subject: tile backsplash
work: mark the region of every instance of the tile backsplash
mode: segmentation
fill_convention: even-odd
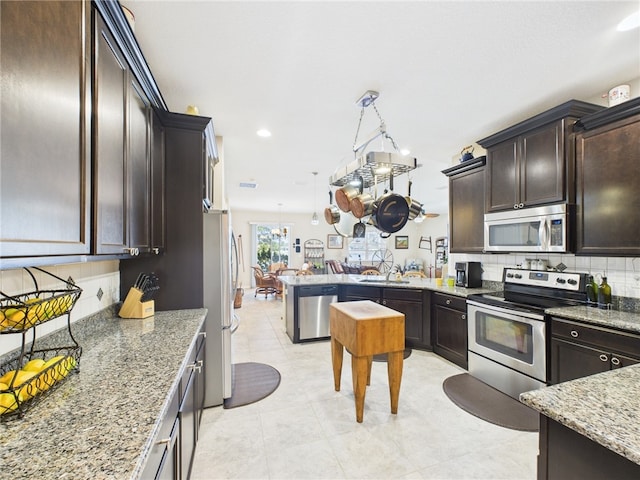
[[[76,284],[82,289],[82,293],[71,313],[71,319],[72,323],[82,318],[95,313],[119,301],[119,286],[120,280],[118,259],[109,261],[91,262],[41,267],[45,270],[65,280],[71,277]],[[32,292],[35,290],[33,279],[24,269],[0,270],[0,292],[10,295]],[[0,335],[0,355],[5,354],[21,346],[21,334]],[[64,288],[64,284],[54,278],[32,269],[40,290]],[[61,328],[66,327],[67,317],[63,316],[45,323],[36,327],[36,338]],[[103,291],[99,299],[99,290]],[[30,334],[28,340],[32,339]]]
[[[492,281],[502,281],[502,272],[505,267],[514,267],[521,264],[526,259],[541,259],[548,260],[550,266],[555,266],[562,263],[567,266],[567,271],[593,274],[599,285],[602,276],[607,276],[607,282],[611,287],[613,296],[640,299],[640,258],[610,257],[586,257],[567,254],[549,254],[545,255],[533,254],[451,254],[448,265],[450,274],[454,275],[454,265],[456,261],[478,261],[482,263],[483,275],[483,280]]]

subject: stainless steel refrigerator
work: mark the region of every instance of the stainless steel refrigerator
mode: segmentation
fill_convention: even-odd
[[[231,397],[232,391],[232,363],[231,336],[239,324],[239,319],[235,313],[233,306],[238,279],[238,257],[237,248],[231,225],[231,218],[228,211],[212,211],[203,214],[204,234],[204,283],[204,307],[208,309],[206,324],[205,381],[205,408],[223,404],[223,399]]]

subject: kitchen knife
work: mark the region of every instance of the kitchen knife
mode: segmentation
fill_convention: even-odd
[[[139,289],[141,284],[142,279],[144,275],[144,273],[142,272],[140,272],[134,284],[134,288],[135,288]]]

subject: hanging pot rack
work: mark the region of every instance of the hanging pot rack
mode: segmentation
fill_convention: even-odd
[[[329,184],[339,187],[358,181],[360,176],[363,181],[362,188],[367,188],[379,183],[388,181],[390,177],[396,177],[417,168],[417,161],[415,157],[406,156],[401,154],[393,138],[387,133],[386,126],[374,102],[380,94],[376,91],[368,90],[355,103],[362,108],[353,146],[354,160],[344,167],[338,167],[329,180]],[[380,121],[380,126],[370,133],[362,143],[357,144],[360,127],[365,111],[368,106],[372,106]],[[365,154],[364,151],[372,141],[380,137],[382,141],[388,140],[396,152],[370,151]]]

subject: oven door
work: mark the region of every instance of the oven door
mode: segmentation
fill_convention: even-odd
[[[546,382],[546,356],[545,337],[546,325],[544,315],[533,312],[516,311],[484,304],[473,301],[468,301],[468,339],[469,351],[508,368],[544,383]]]

